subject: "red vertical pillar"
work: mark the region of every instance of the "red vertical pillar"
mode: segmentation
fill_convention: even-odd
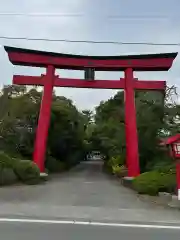
[[[55,70],[54,66],[49,65],[46,70],[46,74],[44,77],[44,90],[41,102],[41,105],[39,117],[38,124],[36,132],[36,137],[34,150],[33,159],[39,168],[41,173],[44,173],[45,169],[44,163],[46,150],[46,146],[48,134],[48,129],[49,127],[51,110],[52,96],[54,82]]]
[[[139,175],[140,173],[139,163],[138,142],[138,138],[136,120],[136,112],[135,105],[134,92],[133,79],[134,81],[133,74],[133,68],[129,68],[125,70],[125,125],[126,145],[126,158],[128,169],[128,177],[135,177]]]
[[[177,190],[178,200],[180,200],[180,160],[178,159],[179,160],[175,160],[177,161],[176,164],[176,176],[177,186]]]

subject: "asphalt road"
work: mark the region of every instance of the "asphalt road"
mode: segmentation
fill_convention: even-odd
[[[180,212],[162,207],[146,201],[142,201],[136,193],[124,187],[115,179],[108,176],[102,172],[102,162],[94,161],[82,163],[70,171],[63,174],[57,175],[45,184],[34,186],[27,186],[23,185],[0,188],[0,218],[19,218],[52,219],[66,219],[83,221],[114,222],[135,222],[144,223],[155,222],[176,224],[180,224]]]
[[[138,240],[170,240],[168,239],[175,240],[180,240],[180,230],[162,229],[134,228],[122,227],[100,226],[73,225],[59,224],[22,223],[0,223],[0,239],[7,240],[41,240],[97,240],[118,240],[116,239],[125,240],[131,240],[129,239]]]

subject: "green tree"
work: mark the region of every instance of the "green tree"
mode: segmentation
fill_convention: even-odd
[[[147,91],[149,92],[137,91],[135,94],[136,110],[138,134],[139,149],[140,157],[141,171],[145,171],[150,168],[155,164],[162,161],[168,161],[166,157],[164,157],[164,152],[160,149],[159,144],[160,139],[164,137],[178,132],[180,120],[180,107],[174,99],[176,95],[174,86],[170,88],[167,88],[165,93],[158,91]],[[107,159],[118,154],[125,158],[125,149],[126,145],[125,138],[124,113],[124,92],[119,92],[113,97],[107,101],[103,102],[96,108],[95,121],[95,127],[91,136],[91,140],[95,147],[99,148],[106,155]]]
[[[24,158],[28,159],[32,159],[34,144],[35,133],[37,125],[41,101],[42,93],[33,88],[28,91],[27,89],[16,86],[8,86],[9,90],[7,95],[6,89],[2,89],[0,100],[5,99],[4,104],[6,107],[6,111],[2,111],[0,124],[1,148],[5,151],[14,155],[23,155]],[[84,119],[82,113],[77,110],[72,101],[64,97],[57,96],[53,92],[53,99],[51,115],[51,121],[49,131],[47,151],[47,158],[49,154],[58,160],[66,162],[69,165],[74,164],[83,158],[84,150],[84,138],[85,132],[83,124],[84,124]]]

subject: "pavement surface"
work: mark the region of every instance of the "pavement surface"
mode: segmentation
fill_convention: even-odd
[[[48,182],[42,185],[32,186],[13,186],[2,188],[0,188],[0,218],[20,218],[43,219],[64,219],[84,221],[115,222],[148,223],[180,224],[180,212],[177,210],[164,208],[147,201],[142,201],[135,192],[122,186],[119,181],[108,176],[102,172],[102,161],[91,161],[82,163],[72,170],[61,175],[56,175]]]
[[[128,239],[139,240],[143,239],[150,240],[179,240],[180,230],[163,229],[149,229],[118,227],[112,227],[108,226],[104,227],[98,226],[74,225],[58,224],[46,224],[8,223],[10,224],[4,223],[0,223],[0,235],[1,239],[6,240],[12,240],[10,239],[17,240],[50,240],[48,239],[55,240],[90,240],[94,239],[103,240],[118,240],[116,239],[125,240],[130,240]]]

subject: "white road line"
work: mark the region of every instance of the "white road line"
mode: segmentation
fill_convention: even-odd
[[[118,227],[137,228],[142,228],[159,229],[167,229],[176,230],[180,230],[180,225],[178,226],[168,225],[164,225],[138,224],[119,223],[115,223],[97,222],[84,221],[68,220],[56,220],[30,219],[22,219],[4,218],[0,218],[0,222],[6,222],[10,223],[13,222],[32,223],[52,224],[69,224],[74,225],[72,224],[79,225],[84,225],[101,226],[105,226]]]

